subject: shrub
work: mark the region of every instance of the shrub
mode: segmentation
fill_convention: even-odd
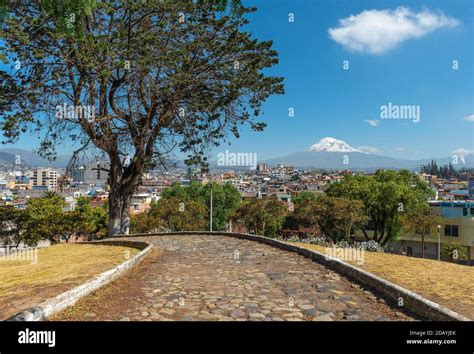
[[[452,244],[453,245],[443,245],[441,249],[441,254],[443,259],[453,262],[456,262],[460,260],[466,260],[467,258],[467,248],[464,246]]]

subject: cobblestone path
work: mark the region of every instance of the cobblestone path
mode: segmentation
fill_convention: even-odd
[[[145,261],[124,277],[82,300],[53,319],[58,320],[139,320],[143,321],[194,320],[230,320],[287,321],[313,320],[317,321],[360,320],[412,320],[408,316],[389,306],[382,300],[326,268],[300,255],[255,242],[231,237],[190,235],[186,236],[158,236],[141,238],[154,244],[156,249]]]

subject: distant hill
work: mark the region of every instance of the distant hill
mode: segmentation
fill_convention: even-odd
[[[452,157],[435,158],[416,160],[400,159],[368,153],[354,148],[345,142],[332,138],[323,138],[317,143],[311,146],[305,151],[295,152],[287,156],[258,162],[264,162],[271,166],[275,166],[281,164],[302,169],[332,170],[339,169],[345,169],[371,171],[381,168],[392,169],[407,169],[415,171],[419,170],[421,166],[430,163],[432,159],[440,166],[452,162]],[[34,152],[18,148],[5,148],[0,150],[0,165],[7,166],[12,166],[15,162],[15,156],[19,154],[23,167],[44,167],[65,168],[70,160],[71,155],[62,154],[57,156],[55,161],[50,162],[42,158]],[[459,158],[459,163],[453,167],[457,168],[474,168],[474,154],[469,154]],[[229,168],[225,166],[217,166],[217,161],[210,161],[210,165],[213,169],[220,170],[225,170]],[[185,168],[185,165],[179,161],[175,161],[176,167]],[[234,167],[234,169],[243,170],[247,170],[249,167]]]
[[[62,168],[66,167],[70,159],[71,155],[57,155],[56,160],[51,162],[46,159],[41,158],[38,154],[33,151],[30,151],[18,148],[5,148],[0,150],[0,164],[7,165],[11,165],[15,164],[16,156],[19,156],[22,166],[31,167],[47,167]]]
[[[419,170],[421,166],[435,160],[439,166],[453,161],[451,157],[416,160],[400,159],[372,154],[355,149],[343,141],[332,138],[324,138],[305,151],[296,152],[284,157],[262,161],[266,163],[270,166],[275,166],[281,164],[298,168],[317,169],[340,169],[363,170],[372,171],[378,168]],[[474,154],[469,154],[459,158],[459,163],[455,168],[474,168]]]

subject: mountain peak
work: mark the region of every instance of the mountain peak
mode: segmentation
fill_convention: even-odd
[[[353,152],[366,153],[362,151],[352,147],[344,141],[329,137],[325,137],[315,144],[310,147],[308,151],[319,152],[323,151],[330,152],[344,152],[348,153]]]

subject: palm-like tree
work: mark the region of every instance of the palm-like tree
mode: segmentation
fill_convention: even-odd
[[[47,199],[53,199],[53,198],[61,196],[55,191],[51,191],[49,190],[42,193],[42,198]]]

